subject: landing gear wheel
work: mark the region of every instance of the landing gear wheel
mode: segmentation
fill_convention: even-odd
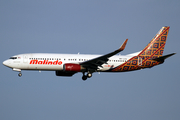
[[[21,77],[22,75],[22,73],[19,73],[18,76]]]
[[[85,80],[83,81],[87,80],[87,76],[84,76],[83,74],[82,79],[83,80]]]
[[[88,78],[92,77],[92,75],[93,74],[89,73],[87,75]]]

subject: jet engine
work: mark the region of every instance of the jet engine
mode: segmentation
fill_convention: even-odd
[[[63,71],[67,71],[76,72],[80,72],[84,70],[85,68],[78,64],[69,63],[65,63],[67,64],[64,64],[63,69]]]

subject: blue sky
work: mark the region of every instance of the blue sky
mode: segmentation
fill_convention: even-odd
[[[51,119],[74,120],[90,120],[94,119],[105,120],[113,119],[134,120],[139,120],[143,119],[150,120],[175,120],[180,119],[180,94],[180,81],[179,70],[180,66],[178,62],[180,58],[179,54],[180,50],[179,48],[180,8],[180,1],[176,0],[169,1],[167,0],[135,0],[137,1],[129,0],[110,0],[93,0],[89,1],[79,0],[74,1],[72,0],[51,1],[45,0],[33,1],[19,0],[15,1],[11,0],[0,0],[0,39],[1,43],[0,46],[1,62],[16,54],[27,53],[71,53],[75,54],[79,52],[83,54],[106,54],[118,48],[127,37],[129,40],[125,49],[121,54],[128,54],[142,50],[149,42],[159,30],[163,26],[171,26],[166,44],[164,54],[168,54],[176,52],[177,54],[166,60],[164,64],[152,68],[132,72],[120,73],[94,73],[92,78],[85,81],[80,80],[83,74],[79,73],[70,78],[64,77],[57,77],[53,71],[48,72],[28,71],[22,71],[23,76],[20,79],[15,72],[1,64],[0,68],[1,72],[0,87],[0,120],[7,120],[11,119],[16,120],[47,120]]]

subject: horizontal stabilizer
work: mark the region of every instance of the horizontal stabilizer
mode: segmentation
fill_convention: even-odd
[[[163,56],[153,59],[151,59],[159,62],[164,62],[165,59],[172,56],[173,55],[177,53],[173,53],[171,54],[170,54]]]

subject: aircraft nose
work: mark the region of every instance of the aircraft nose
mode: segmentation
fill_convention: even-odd
[[[3,65],[8,66],[8,61],[6,59],[3,63]]]

